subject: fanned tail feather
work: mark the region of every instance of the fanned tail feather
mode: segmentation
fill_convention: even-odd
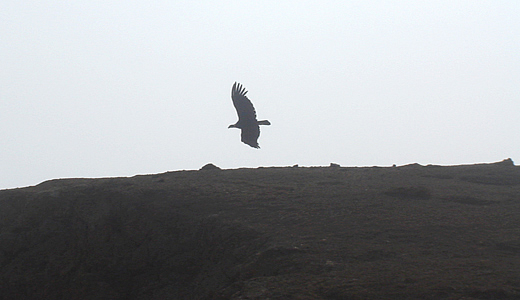
[[[260,120],[262,121],[258,121],[257,124],[260,125],[271,125],[271,123],[267,120]]]

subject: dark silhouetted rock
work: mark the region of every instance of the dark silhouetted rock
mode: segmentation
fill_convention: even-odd
[[[515,166],[513,160],[510,158],[506,158],[508,159],[505,159],[499,162],[493,163],[493,165],[500,166]]]
[[[211,163],[209,163],[205,165],[199,170],[220,170],[222,169],[218,167]]]
[[[399,166],[402,168],[417,168],[424,167],[418,163],[412,163],[410,164],[406,164],[408,165]]]

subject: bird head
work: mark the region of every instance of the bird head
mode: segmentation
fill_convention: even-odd
[[[236,124],[232,124],[227,127],[229,128],[237,128]]]

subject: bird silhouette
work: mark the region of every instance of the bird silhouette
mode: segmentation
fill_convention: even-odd
[[[260,133],[259,125],[271,125],[271,123],[267,120],[258,121],[256,115],[253,105],[246,95],[248,93],[240,83],[234,82],[232,89],[231,97],[239,119],[235,124],[229,125],[229,128],[237,128],[241,129],[241,141],[246,144],[254,148],[260,148],[258,141]]]

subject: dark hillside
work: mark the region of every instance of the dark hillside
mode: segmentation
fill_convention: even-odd
[[[337,166],[309,168],[270,168],[223,170],[214,167],[196,171],[181,171],[127,178],[73,179],[51,180],[33,187],[0,191],[0,299],[319,299],[328,300],[351,299],[520,299],[520,168],[506,160],[500,163],[443,167],[414,164],[400,167],[341,168]]]

